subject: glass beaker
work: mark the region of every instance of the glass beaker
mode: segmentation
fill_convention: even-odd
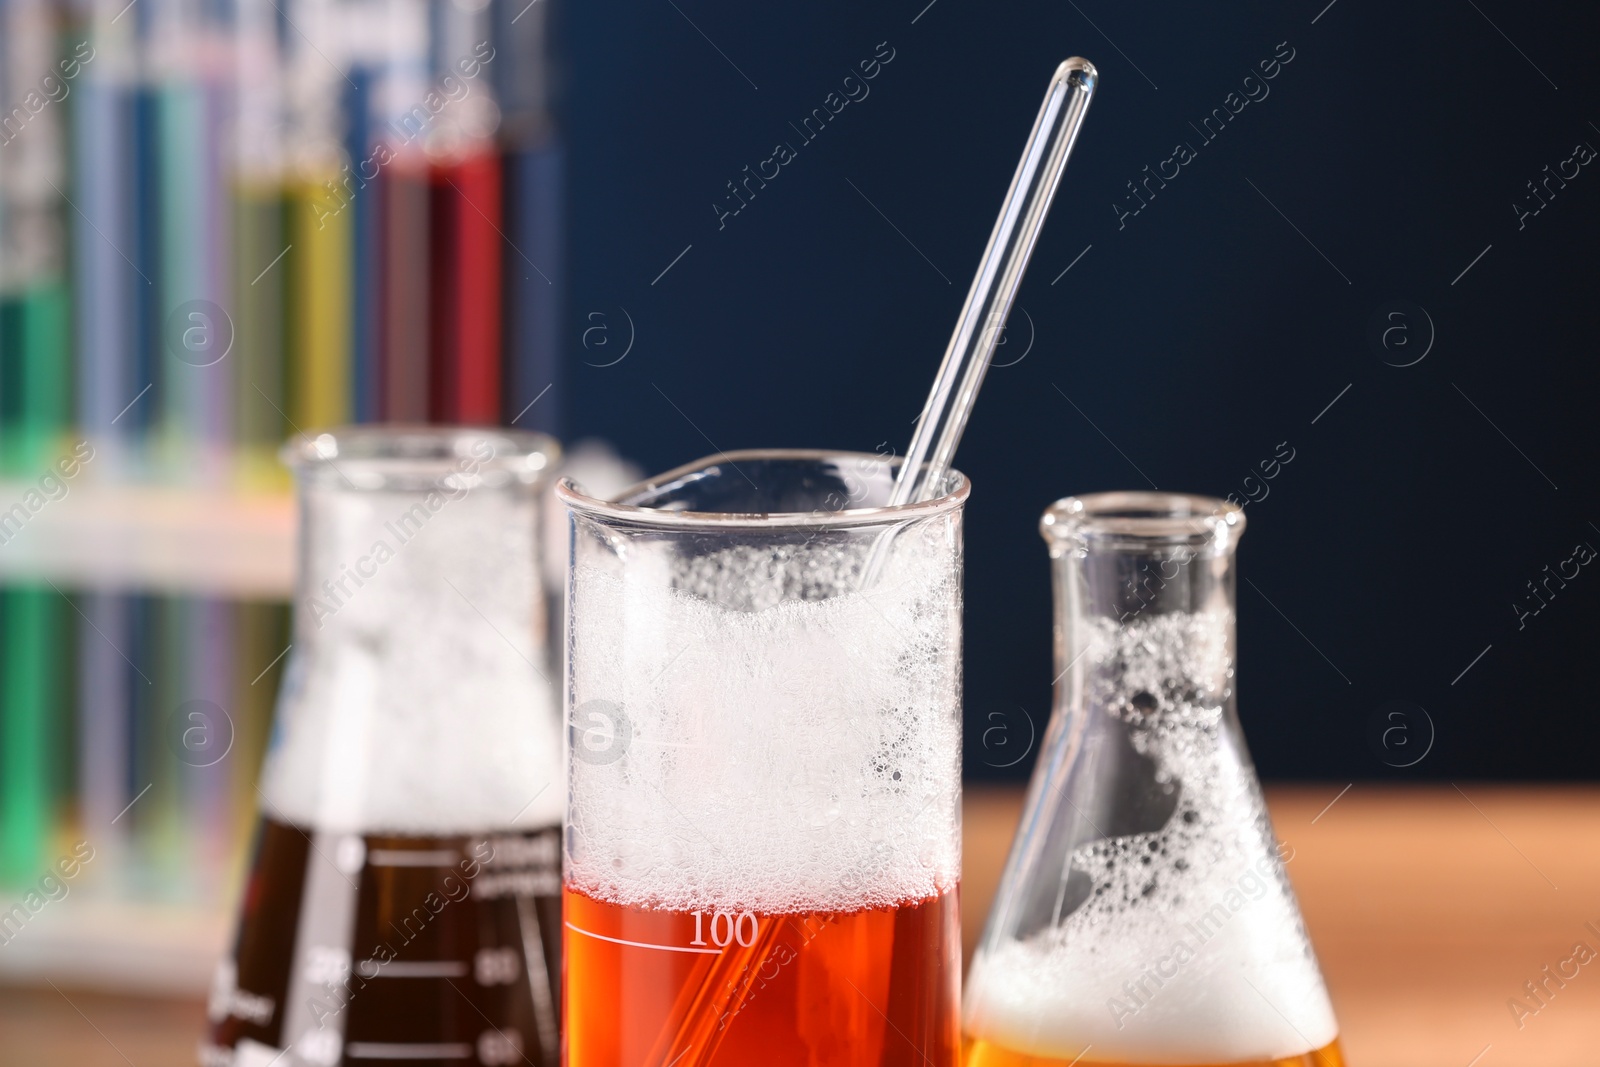
[[[299,569],[291,649],[260,789],[260,826],[233,953],[219,968],[211,996],[202,1065],[318,1067],[369,1062],[528,1064],[553,1067],[559,1056],[561,728],[545,633],[547,624],[540,575],[541,486],[558,452],[554,441],[537,434],[498,430],[363,427],[337,430],[286,447],[284,457],[296,474],[300,509]]]
[[[661,476],[607,503],[565,480],[556,489],[571,513],[572,551],[568,605],[569,804],[565,861],[565,1044],[569,1067],[708,1067],[712,1065],[954,1065],[958,1057],[959,932],[961,515],[968,483],[953,472],[936,500],[886,508],[897,460],[871,455],[768,450],[725,454]]]
[[[1055,594],[1055,706],[1008,862],[969,976],[964,1007],[965,1067],[1224,1064],[1336,1067],[1342,1062],[1332,1008],[1283,865],[1235,711],[1235,548],[1246,523],[1241,508],[1216,499],[1168,493],[1122,492],[1063,499],[1046,511],[1040,524],[1051,554]]]

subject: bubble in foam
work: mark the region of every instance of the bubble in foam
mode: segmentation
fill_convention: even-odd
[[[985,946],[968,980],[966,1028],[971,1035],[1029,1054],[1070,1059],[1092,1044],[1096,1060],[1154,1063],[1233,1062],[1285,1057],[1325,1046],[1335,1038],[1338,1026],[1282,865],[1254,774],[1223,718],[1232,678],[1231,619],[1204,614],[1173,613],[1137,617],[1121,624],[1099,618],[1089,639],[1091,702],[1127,725],[1130,743],[1156,766],[1156,779],[1174,791],[1177,804],[1161,830],[1090,841],[1071,852],[1067,868],[1089,886],[1081,904],[1057,924],[1023,940]]]
[[[959,593],[956,543],[944,519],[901,532],[880,577],[866,594],[856,590],[869,545],[818,540],[790,545],[737,545],[698,555],[674,555],[666,549],[638,551],[620,571],[587,566],[576,576],[572,623],[573,701],[609,700],[625,712],[631,730],[626,754],[613,762],[570,760],[572,783],[567,878],[587,893],[622,904],[687,910],[710,907],[782,912],[846,910],[925,899],[953,887],[959,876]]]
[[[275,743],[263,773],[264,814],[306,827],[340,831],[439,834],[551,826],[561,821],[561,744],[555,695],[543,657],[544,622],[535,542],[537,505],[527,494],[465,484],[429,495],[325,490],[309,511],[307,572],[325,580],[298,603],[297,631],[310,637],[294,650],[277,709]]]

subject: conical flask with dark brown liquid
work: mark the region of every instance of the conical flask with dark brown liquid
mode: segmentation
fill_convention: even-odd
[[[260,827],[233,948],[218,970],[209,1001],[209,1031],[200,1054],[203,1067],[514,1064],[551,1067],[559,1061],[561,741],[558,701],[546,652],[546,609],[540,581],[541,488],[557,450],[547,437],[510,431],[367,427],[322,434],[285,450],[297,477],[300,512],[299,574],[290,657],[259,791]]]
[[[1144,492],[1098,494],[1059,501],[1041,523],[1054,564],[1056,704],[1008,863],[968,980],[964,1005],[965,1067],[1102,1067],[1106,1065],[1211,1065],[1215,1067],[1340,1067],[1336,1020],[1273,834],[1235,710],[1235,549],[1245,524],[1242,509],[1212,498]]]

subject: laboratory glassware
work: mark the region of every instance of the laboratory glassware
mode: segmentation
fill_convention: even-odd
[[[954,1065],[958,1057],[961,521],[968,483],[951,471],[934,500],[886,507],[898,461],[887,456],[764,450],[723,454],[665,474],[606,503],[564,480],[556,489],[571,515],[567,669],[569,799],[564,878],[566,1056],[569,1067],[723,1067],[736,1064]],[[877,582],[862,592],[867,559],[881,555]]]
[[[260,826],[233,949],[218,970],[209,1003],[210,1032],[200,1051],[203,1065],[324,1067],[370,1061],[555,1065],[559,1056],[561,737],[540,577],[542,489],[558,451],[550,438],[517,431],[369,426],[322,433],[285,447],[299,487],[300,549],[292,644],[259,793]]]
[[[1105,1064],[1336,1067],[1342,1063],[1335,1017],[1284,866],[1293,851],[1275,840],[1236,712],[1235,551],[1246,521],[1240,507],[1211,498],[1168,493],[1117,492],[1062,499],[1045,512],[1041,528],[1050,549],[1055,593],[1055,705],[1010,855],[968,982],[964,1007],[965,1067],[1088,1067]]]

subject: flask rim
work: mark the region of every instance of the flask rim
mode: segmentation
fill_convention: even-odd
[[[538,432],[506,428],[377,423],[334,427],[296,436],[283,445],[278,456],[303,484],[320,484],[353,491],[421,491],[458,488],[460,479],[471,479],[484,486],[535,485],[547,477],[562,454],[554,438]]]
[[[659,492],[687,479],[715,471],[722,462],[734,467],[739,461],[860,461],[897,467],[902,459],[870,453],[816,449],[753,449],[723,452],[671,470],[622,490],[613,500],[602,500],[588,495],[581,485],[563,476],[553,490],[558,499],[575,513],[610,524],[667,530],[702,528],[733,528],[779,530],[791,528],[832,529],[898,524],[960,510],[970,493],[970,483],[964,474],[953,469],[948,473],[943,496],[902,505],[795,512],[741,512],[695,511],[641,506],[620,502]]]
[[[1236,503],[1204,495],[1154,491],[1110,491],[1061,498],[1043,512],[1039,530],[1053,551],[1070,547],[1081,551],[1104,550],[1120,551],[1171,546],[1204,547],[1216,555],[1231,551],[1247,524],[1244,509]]]

